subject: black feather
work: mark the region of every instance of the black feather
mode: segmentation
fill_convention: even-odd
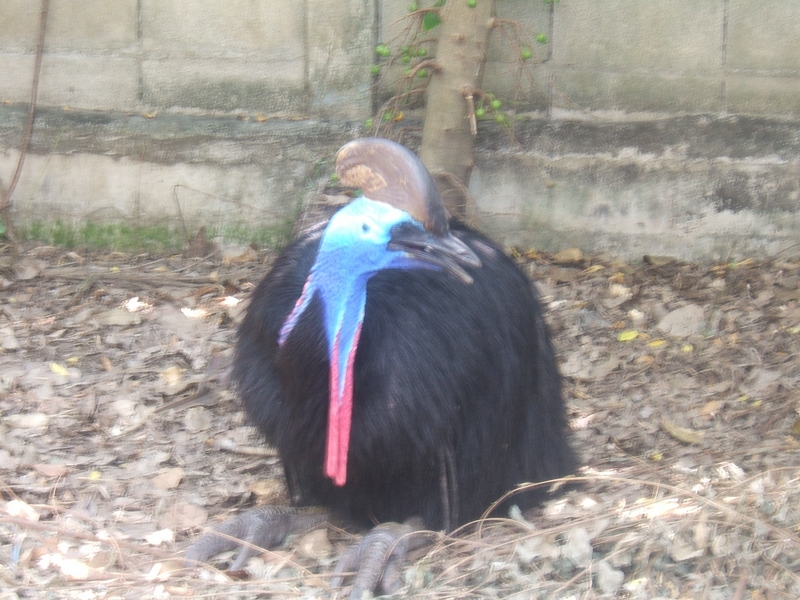
[[[281,455],[290,491],[301,505],[326,505],[356,522],[400,520],[419,515],[430,528],[452,527],[480,516],[491,503],[518,484],[560,477],[572,473],[576,461],[567,441],[565,413],[558,370],[539,302],[529,280],[493,242],[463,225],[451,221],[451,231],[477,253],[484,266],[467,269],[475,281],[468,285],[442,272],[422,269],[380,271],[368,281],[365,317],[355,361],[353,416],[347,483],[337,488],[323,473],[328,403],[329,366],[319,300],[315,298],[281,348],[277,342],[279,331],[301,293],[319,244],[321,228],[305,234],[288,246],[255,291],[239,333],[233,375],[250,418]],[[542,489],[512,500],[525,507],[544,497]]]

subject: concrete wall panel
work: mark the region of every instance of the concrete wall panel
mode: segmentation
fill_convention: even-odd
[[[600,2],[569,0],[558,3],[555,9],[553,40],[553,60],[558,64],[609,71],[659,70],[671,73],[706,73],[719,70],[721,66],[723,29],[723,1],[671,0],[667,2],[643,2],[639,0],[611,0]]]
[[[29,0],[3,0],[0,4],[0,45],[3,51],[9,53],[26,51],[31,52],[35,51],[37,41],[39,26],[40,4]]]
[[[43,58],[38,98],[39,102],[44,105],[91,109],[101,106],[108,110],[125,110],[138,104],[139,83],[138,78],[138,61],[132,57],[94,55],[90,56],[80,56],[72,54],[48,54]],[[29,59],[30,67],[27,79],[27,94],[30,93],[30,80],[34,61],[31,55]]]
[[[256,56],[268,63],[300,59],[304,54],[304,2],[244,0],[231,0],[224,2],[212,0],[142,0],[142,40],[146,52],[174,59],[184,59],[214,57]]]
[[[796,77],[800,68],[800,3],[782,0],[730,0],[728,14],[727,67],[733,70],[744,69],[765,72],[786,71]]]
[[[370,70],[373,61],[375,40],[374,27],[375,22],[374,3],[370,0],[348,0],[338,3],[333,3],[327,0],[307,0],[307,43],[309,103],[309,112],[322,118],[349,119],[357,120],[365,118],[371,112],[371,90],[372,78]]]

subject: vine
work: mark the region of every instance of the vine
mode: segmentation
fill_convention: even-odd
[[[403,65],[402,75],[398,79],[395,86],[395,93],[378,108],[373,116],[365,121],[365,126],[371,135],[388,136],[395,125],[405,119],[405,110],[421,105],[429,76],[440,68],[430,48],[436,43],[435,30],[441,23],[440,10],[447,0],[438,0],[429,7],[421,7],[419,2],[413,1],[408,7],[407,24],[401,33],[392,40],[380,43],[375,47],[375,63],[371,68],[375,89],[379,87],[394,66]],[[531,61],[534,57],[533,45],[550,43],[547,34],[539,32],[530,32],[519,22],[507,19],[495,18],[491,26],[501,34],[514,54],[514,92],[519,92],[525,82],[532,84]],[[507,104],[516,105],[516,99],[506,102],[491,91],[483,89],[465,89],[463,93],[468,106],[471,133],[477,135],[477,121],[492,120],[509,130],[513,127],[514,112],[502,109]],[[474,8],[479,0],[461,0],[466,2],[469,7]],[[551,4],[559,0],[541,0],[546,4]]]

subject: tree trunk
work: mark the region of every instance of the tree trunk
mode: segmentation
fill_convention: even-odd
[[[480,88],[494,13],[494,0],[476,0],[475,7],[470,7],[467,0],[449,0],[441,9],[441,20],[436,57],[437,68],[433,73],[427,89],[427,102],[420,157],[435,179],[445,205],[452,215],[466,218],[467,198],[464,192],[468,184],[473,162],[474,137],[470,125],[471,106],[466,98],[472,90]]]

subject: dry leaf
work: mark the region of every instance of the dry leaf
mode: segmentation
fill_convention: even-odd
[[[201,527],[207,522],[208,514],[204,509],[196,505],[187,503],[178,503],[170,510],[164,513],[158,521],[158,527],[164,529],[171,529],[177,531],[184,531],[194,529]]]
[[[36,464],[32,466],[37,472],[47,477],[62,477],[66,473],[67,469],[66,465],[60,464],[55,465],[47,464]]]
[[[584,254],[579,248],[571,247],[572,248],[567,248],[555,254],[553,260],[558,263],[567,264],[579,262],[584,259]]]
[[[49,366],[51,371],[56,374],[65,377],[69,377],[69,372],[67,368],[55,362],[51,362]]]
[[[306,558],[317,559],[327,556],[332,553],[332,545],[329,540],[326,529],[319,529],[308,533],[300,537],[295,544],[296,549],[300,555]]]
[[[678,426],[665,419],[661,421],[661,428],[675,439],[683,443],[690,444],[702,444],[703,432],[698,431]]]
[[[144,536],[144,540],[151,546],[158,546],[167,543],[172,543],[174,540],[174,532],[170,529],[160,529],[160,530]]]
[[[180,385],[183,377],[183,373],[184,369],[182,369],[176,366],[171,366],[164,370],[159,374],[160,376],[168,386],[172,387]]]
[[[706,403],[703,407],[700,412],[701,416],[708,418],[713,418],[718,412],[721,406],[721,402],[717,400],[713,400]]]
[[[4,418],[4,422],[14,428],[26,429],[43,428],[48,427],[51,418],[45,413],[35,412],[37,413],[21,413],[8,416]]]
[[[158,474],[150,480],[156,488],[164,490],[177,487],[184,476],[185,472],[182,468],[177,467],[166,470]]]
[[[22,518],[29,521],[38,521],[40,517],[39,512],[22,500],[14,499],[6,503],[3,509],[6,514],[13,517]]]
[[[653,266],[665,266],[675,262],[675,258],[670,256],[644,255],[643,260],[644,262]]]

